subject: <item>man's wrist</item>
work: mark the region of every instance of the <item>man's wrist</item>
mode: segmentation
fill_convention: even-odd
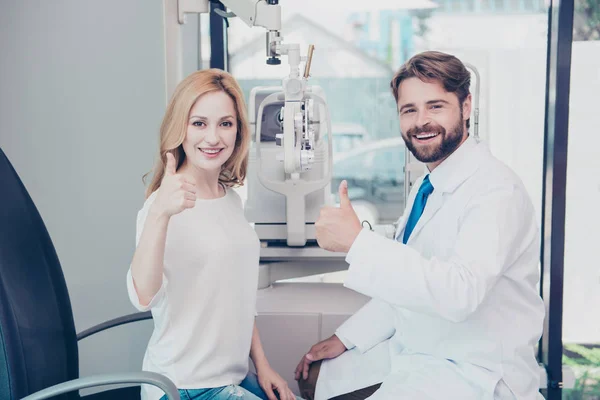
[[[346,253],[346,257],[345,258],[346,262],[350,264],[353,257],[353,253],[357,253],[356,252],[357,247],[360,247],[360,242],[362,241],[362,237],[369,232],[370,232],[369,228],[361,228],[361,229],[357,234],[352,243],[352,244]]]
[[[340,342],[345,348],[347,350],[349,350],[355,347],[348,339],[338,332],[337,331],[334,335]]]
[[[351,240],[346,244],[346,248],[344,252],[347,253],[349,252],[356,240],[361,232],[363,228],[360,226],[358,226],[358,228],[353,230],[355,231],[353,233],[351,236]]]

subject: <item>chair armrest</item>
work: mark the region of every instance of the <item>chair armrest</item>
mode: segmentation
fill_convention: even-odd
[[[113,327],[129,323],[150,319],[152,319],[152,315],[150,311],[145,312],[139,312],[127,315],[110,320],[94,326],[83,331],[77,334],[77,340],[79,341],[87,337]]]
[[[42,390],[25,397],[21,400],[41,400],[50,398],[65,393],[86,388],[117,384],[149,384],[157,387],[164,391],[167,396],[168,400],[180,400],[179,392],[173,382],[164,376],[153,372],[136,372],[132,373],[97,375],[77,379],[58,384]]]

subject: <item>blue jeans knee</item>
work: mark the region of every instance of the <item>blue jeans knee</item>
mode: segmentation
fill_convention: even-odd
[[[260,385],[256,374],[250,371],[245,378],[240,384],[241,387],[250,392],[260,399],[265,400],[269,400],[266,394]]]
[[[194,389],[179,389],[180,400],[268,400],[267,396],[260,386],[256,374],[250,372],[242,382],[238,385],[230,385],[216,388]],[[159,400],[167,400],[167,396],[165,395]]]

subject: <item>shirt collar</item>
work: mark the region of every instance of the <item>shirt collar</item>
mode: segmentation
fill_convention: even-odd
[[[481,158],[481,154],[483,154],[484,145],[478,142],[470,136],[459,146],[459,147],[429,174],[429,179],[433,186],[435,191],[451,193],[462,183],[476,171],[480,164]]]

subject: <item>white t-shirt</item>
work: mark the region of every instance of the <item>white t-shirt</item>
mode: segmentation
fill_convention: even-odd
[[[154,321],[154,329],[143,360],[143,370],[160,373],[171,379],[179,389],[211,388],[241,383],[248,371],[248,361],[255,314],[260,244],[256,234],[245,218],[240,197],[233,189],[227,189],[225,196],[215,199],[197,199],[195,206],[171,217],[167,230],[164,260],[163,285],[147,307],[142,306],[135,290],[130,268],[127,274],[127,285],[129,297],[134,306],[141,311],[151,310]],[[149,209],[156,196],[156,191],[146,201],[137,218],[136,247],[139,241]],[[142,385],[142,400],[156,400],[163,396],[163,392],[158,388],[148,385]]]

